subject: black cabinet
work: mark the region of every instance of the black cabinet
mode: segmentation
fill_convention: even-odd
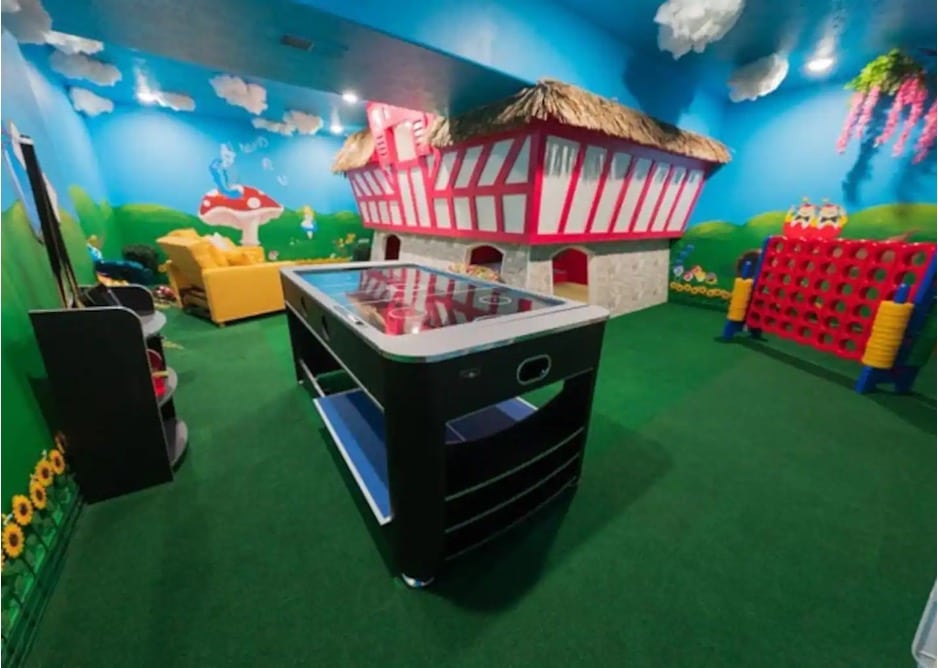
[[[150,360],[152,351],[165,361],[161,331],[166,322],[166,315],[156,310],[151,293],[142,286],[130,285],[111,288],[120,305],[111,306],[30,311],[30,318],[44,362],[58,416],[69,443],[69,460],[86,501],[96,502],[174,480],[174,471],[186,449],[188,437],[186,424],[177,416],[174,395],[178,382],[178,375],[166,364],[164,380],[165,390],[157,395]]]

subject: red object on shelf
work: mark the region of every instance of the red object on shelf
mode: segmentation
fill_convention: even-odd
[[[165,362],[162,356],[156,350],[148,349],[147,352],[155,394],[159,398],[165,395],[167,384],[167,380]]]
[[[862,357],[879,303],[884,300],[891,300],[900,284],[911,284],[908,301],[912,301],[936,248],[933,243],[911,243],[850,240],[796,239],[773,235],[768,241],[747,314],[746,325],[847,359],[858,360]]]

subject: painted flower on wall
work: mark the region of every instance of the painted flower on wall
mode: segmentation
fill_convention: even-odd
[[[892,99],[883,127],[873,139],[874,147],[883,145],[896,136],[892,151],[893,157],[900,157],[905,154],[908,141],[913,131],[921,124],[921,129],[912,158],[914,164],[924,160],[935,143],[936,138],[935,117],[935,101],[928,107],[930,94],[927,84],[928,80],[924,67],[913,58],[896,48],[868,63],[855,78],[847,84],[847,88],[855,91],[851,98],[848,113],[836,145],[838,152],[844,153],[851,139],[862,140],[866,137],[874,112],[883,100]]]

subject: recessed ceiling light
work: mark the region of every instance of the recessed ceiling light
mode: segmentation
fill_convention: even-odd
[[[351,104],[358,102],[359,98],[354,92],[350,91],[344,91],[341,96],[344,101]]]
[[[809,72],[821,74],[831,69],[835,61],[833,57],[828,56],[814,57],[806,63],[806,68]]]
[[[342,125],[335,123],[331,125],[330,130],[333,134],[340,134],[343,130],[343,129]]]

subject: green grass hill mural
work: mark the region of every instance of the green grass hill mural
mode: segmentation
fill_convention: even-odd
[[[706,222],[691,227],[671,246],[669,288],[669,300],[723,308],[729,299],[740,258],[747,253],[759,250],[766,236],[781,234],[786,211],[769,211],[755,216],[742,225],[721,221]],[[935,241],[938,209],[935,204],[915,203],[902,203],[874,206],[850,214],[839,238],[882,240],[890,239],[910,241]]]
[[[71,186],[69,190],[82,230],[100,249],[106,259],[120,259],[124,246],[141,244],[153,247],[163,257],[156,243],[157,239],[176,229],[193,228],[201,235],[221,234],[236,243],[240,243],[241,231],[232,228],[208,225],[195,215],[158,204],[134,203],[112,206],[106,201],[96,202],[79,186]],[[373,233],[364,227],[358,212],[315,213],[316,229],[313,233],[303,227],[303,211],[285,209],[281,215],[261,226],[258,234],[260,243],[269,260],[321,259],[330,257],[345,258],[369,254]]]

